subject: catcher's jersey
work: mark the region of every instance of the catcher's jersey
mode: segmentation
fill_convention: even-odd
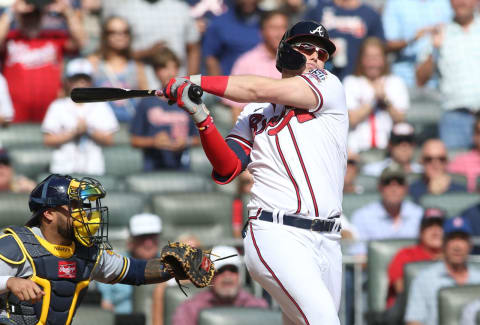
[[[346,170],[347,150],[348,117],[343,86],[336,76],[325,70],[314,70],[299,76],[318,96],[318,106],[308,111],[267,103],[253,103],[246,106],[239,117],[237,122],[227,138],[240,142],[251,149],[250,157],[251,161],[247,167],[255,180],[251,192],[251,199],[248,205],[248,210],[264,209],[272,212],[278,210],[286,214],[294,214],[310,218],[326,218],[340,215],[342,210],[342,199],[344,175]]]

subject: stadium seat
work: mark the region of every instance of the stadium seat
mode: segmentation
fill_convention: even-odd
[[[144,314],[146,317],[146,324],[152,324],[152,297],[153,291],[156,286],[157,285],[153,284],[149,285],[133,286],[133,311],[138,314]]]
[[[23,225],[29,219],[32,214],[29,210],[28,204],[29,194],[4,193],[0,193],[0,228],[10,225]]]
[[[198,321],[198,325],[246,325],[244,324],[253,325],[277,325],[282,323],[282,315],[280,310],[274,310],[259,308],[235,307],[218,307],[214,308],[210,308],[202,310],[199,315]]]
[[[480,192],[480,176],[477,176],[477,179],[476,184],[477,184],[476,188],[477,192]]]
[[[189,149],[190,161],[190,168],[192,171],[203,175],[210,176],[212,171],[212,166],[206,156],[201,146],[196,146],[198,147],[192,147]]]
[[[479,202],[479,198],[478,195],[470,193],[454,192],[452,193],[446,193],[439,195],[430,195],[432,194],[425,195],[420,198],[420,204],[425,207],[437,207],[443,209],[447,211],[447,215],[451,217],[457,216],[464,210],[470,207]]]
[[[356,177],[355,182],[356,185],[361,186],[364,192],[364,193],[368,193],[377,192],[378,182],[378,177],[360,174]]]
[[[441,105],[441,98],[438,91],[429,90],[425,88],[413,88],[409,90],[410,94],[410,102],[411,104],[409,109],[406,113],[406,121],[410,123],[414,126],[417,141],[421,144],[427,139],[438,136],[438,130],[437,126],[443,112]]]
[[[128,127],[128,125],[122,124],[120,124],[120,128],[119,129],[114,135],[114,145],[116,146],[123,145],[130,146],[130,135]]]
[[[185,287],[184,289],[188,296],[187,298],[177,285],[173,286],[167,286],[165,290],[163,303],[164,309],[164,325],[172,324],[173,316],[177,307],[186,300],[194,295],[200,291],[205,290],[209,290],[205,288],[196,288],[193,284],[181,284]]]
[[[14,148],[8,150],[12,160],[12,164],[17,174],[24,175],[31,178],[36,178],[37,174],[48,172],[50,163],[52,150],[48,148],[41,146],[37,146],[33,147],[29,146]]]
[[[142,151],[138,149],[133,148],[128,145],[121,145],[117,146],[107,147],[103,149],[105,160],[106,175],[124,176],[127,175],[141,172],[143,169],[143,160]]]
[[[93,324],[110,325],[114,325],[114,321],[115,317],[113,312],[108,311],[104,310],[99,307],[95,307],[86,305],[81,305],[77,310],[72,322],[72,324],[77,325]]]
[[[441,288],[438,295],[439,325],[460,325],[460,320],[463,307],[474,300],[480,298],[480,285],[464,285],[466,286]]]
[[[43,146],[43,137],[40,124],[34,123],[27,123],[23,124],[12,124],[7,127],[0,130],[0,147],[4,147],[8,149],[12,148],[16,148],[26,146],[34,146],[39,147]]]
[[[146,173],[137,174],[126,177],[127,190],[148,194],[159,193],[199,192],[207,192],[213,190],[213,181],[206,176],[186,171],[166,171],[162,172]]]
[[[368,299],[368,310],[372,317],[376,314],[382,313],[386,307],[386,300],[388,289],[388,277],[387,270],[393,256],[402,248],[413,244],[417,241],[414,239],[387,239],[385,240],[380,240],[370,241],[368,244],[368,260],[367,264],[368,281],[367,285]]]
[[[380,199],[380,194],[376,193],[367,193],[363,194],[345,194],[343,197],[343,212],[346,217],[350,219],[354,211],[372,202],[376,201]]]
[[[232,238],[232,205],[233,197],[227,194],[218,192],[210,192],[208,193],[181,193],[154,195],[152,199],[154,213],[158,214],[162,218],[163,226],[163,237],[168,240],[173,240],[181,234],[185,232],[194,232],[205,246],[217,244],[221,239],[228,239]]]
[[[123,181],[116,176],[108,175],[96,175],[76,174],[70,174],[72,177],[80,179],[83,177],[91,177],[99,181],[107,192],[107,193],[114,191],[121,191],[125,190],[125,185]],[[36,180],[38,183],[50,175],[50,173],[42,173],[37,176]]]
[[[359,153],[360,157],[360,161],[362,165],[383,160],[384,158],[385,160],[386,151],[382,149],[371,149],[369,150],[363,151]]]
[[[109,226],[115,228],[122,228],[127,227],[130,217],[138,213],[149,211],[150,207],[147,197],[140,193],[128,192],[109,192],[101,203],[109,208]]]

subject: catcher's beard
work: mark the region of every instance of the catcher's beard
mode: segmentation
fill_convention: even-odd
[[[74,237],[73,227],[72,223],[71,218],[59,218],[58,221],[57,226],[57,230],[60,235],[65,239],[69,241],[73,241]]]

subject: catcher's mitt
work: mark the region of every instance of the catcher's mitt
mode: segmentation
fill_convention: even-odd
[[[191,281],[196,287],[201,288],[208,286],[213,278],[215,271],[214,265],[210,258],[210,253],[197,248],[195,248],[184,243],[176,242],[167,244],[162,250],[160,260],[165,265],[165,270],[175,277],[176,281],[187,279]]]

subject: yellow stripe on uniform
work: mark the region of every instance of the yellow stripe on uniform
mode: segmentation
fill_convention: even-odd
[[[115,283],[116,283],[122,280],[125,273],[126,272],[129,260],[125,257],[123,257],[124,261],[124,264],[121,272],[120,275],[111,282],[112,284]]]

